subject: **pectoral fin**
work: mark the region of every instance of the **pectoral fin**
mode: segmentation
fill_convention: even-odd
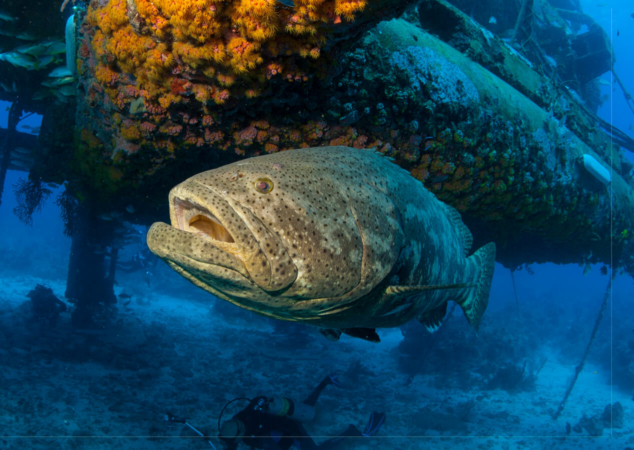
[[[462,283],[458,284],[440,285],[416,286],[388,286],[383,295],[383,301],[388,303],[394,306],[398,306],[406,299],[429,291],[451,289],[459,289],[473,287],[474,285],[467,283]]]

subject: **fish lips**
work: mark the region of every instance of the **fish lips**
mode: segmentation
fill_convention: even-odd
[[[231,255],[233,261],[239,261],[244,269],[241,273],[266,292],[275,292],[287,288],[297,279],[297,269],[277,235],[271,231],[248,209],[222,192],[218,193],[214,188],[190,179],[173,188],[169,197],[171,222],[173,227],[202,239],[207,245],[196,259],[206,258],[206,252],[212,249],[214,260],[219,255],[218,249]]]
[[[233,255],[209,243],[203,238],[190,232],[184,231],[161,222],[152,224],[147,234],[147,244],[150,250],[156,255],[167,262],[173,267],[174,264],[191,274],[200,272],[213,277],[221,279],[240,277],[249,278],[249,274],[241,261]],[[200,275],[195,277],[199,279]]]

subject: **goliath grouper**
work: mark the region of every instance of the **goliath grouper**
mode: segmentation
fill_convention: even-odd
[[[182,276],[221,299],[268,317],[305,323],[318,327],[331,340],[339,339],[341,332],[378,343],[377,327],[397,327],[416,317],[432,331],[442,323],[449,299],[458,302],[473,327],[477,329],[487,305],[494,268],[495,244],[489,243],[468,257],[473,238],[455,209],[441,202],[411,175],[377,152],[344,147],[325,147],[291,150],[249,159],[195,175],[172,189],[169,196],[171,226],[157,222],[148,230],[148,247]]]

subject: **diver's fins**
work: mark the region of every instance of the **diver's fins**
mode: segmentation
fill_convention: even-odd
[[[467,259],[474,262],[479,267],[479,276],[476,282],[476,288],[468,291],[468,294],[456,301],[461,306],[468,321],[473,327],[477,331],[488,304],[491,285],[494,271],[495,263],[496,248],[495,243],[489,243],[480,248],[471,256]]]
[[[432,333],[436,331],[440,327],[445,316],[447,311],[447,303],[444,304],[434,309],[423,314],[419,319],[420,323],[424,325],[428,331]]]
[[[367,437],[374,436],[379,430],[383,424],[386,418],[386,413],[379,413],[375,411],[371,415],[369,420],[362,434]]]
[[[352,337],[354,337],[369,341],[369,342],[378,343],[380,342],[380,338],[376,332],[374,328],[348,328],[342,330],[342,332]]]

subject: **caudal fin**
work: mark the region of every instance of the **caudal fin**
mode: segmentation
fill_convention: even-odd
[[[459,300],[458,303],[462,308],[467,319],[474,328],[477,331],[488,304],[492,279],[494,273],[496,249],[495,243],[489,243],[480,248],[468,259],[474,263],[479,271],[479,276],[477,280],[475,289],[471,289],[467,295]]]

